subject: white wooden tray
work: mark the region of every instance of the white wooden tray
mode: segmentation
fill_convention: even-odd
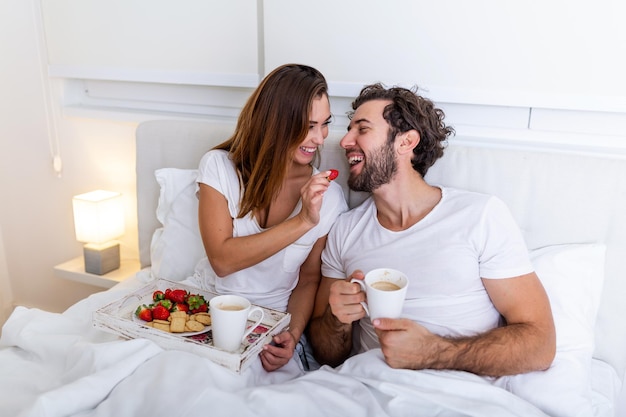
[[[159,279],[126,296],[95,311],[93,317],[93,326],[118,335],[124,338],[145,338],[153,341],[163,348],[167,349],[188,351],[208,358],[214,362],[238,373],[244,370],[258,355],[264,345],[270,342],[272,337],[286,328],[290,321],[290,314],[262,307],[265,314],[263,321],[246,339],[238,352],[227,352],[214,347],[209,326],[206,333],[190,336],[183,336],[158,330],[142,324],[133,318],[134,312],[139,305],[152,303],[152,295],[154,291],[159,290],[164,291],[168,288],[177,289],[184,289],[194,294],[200,294],[204,296],[207,302],[217,294],[195,288],[176,282]]]

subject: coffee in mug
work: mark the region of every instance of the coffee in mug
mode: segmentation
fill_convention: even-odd
[[[371,287],[378,290],[387,291],[396,291],[400,289],[401,289],[401,287],[391,282],[385,281],[379,281],[371,284]]]
[[[222,305],[218,307],[222,310],[232,311],[236,311],[243,310],[245,307],[238,305]]]
[[[209,302],[209,308],[210,308],[213,345],[218,348],[229,352],[233,352],[237,351],[241,348],[243,340],[261,323],[264,317],[264,313],[263,309],[257,306],[253,306],[246,298],[235,295],[221,295],[212,298]],[[257,317],[253,324],[246,329],[248,322],[256,313]]]
[[[404,273],[390,268],[380,268],[368,272],[363,280],[356,279],[352,279],[351,282],[358,283],[366,294],[366,302],[361,303],[366,313],[372,320],[378,318],[400,318],[408,286],[408,278]]]

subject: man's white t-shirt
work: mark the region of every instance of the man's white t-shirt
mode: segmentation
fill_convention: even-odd
[[[221,278],[217,277],[206,257],[198,263],[192,281],[201,288],[221,294],[237,294],[245,297],[255,304],[282,311],[286,310],[289,298],[298,281],[300,266],[305,260],[316,241],[327,234],[339,214],[348,210],[341,186],[332,182],[324,195],[320,216],[320,222],[295,242],[267,259],[253,266]],[[222,150],[213,150],[206,153],[200,161],[197,182],[210,186],[225,196],[230,214],[233,219],[233,237],[252,235],[263,231],[254,217],[250,214],[242,218],[237,218],[242,192],[238,174],[227,152]],[[301,208],[301,202],[299,202],[290,217],[297,215]],[[320,172],[314,168],[314,174]]]
[[[493,196],[444,187],[440,187],[442,191],[442,198],[429,214],[413,226],[403,231],[389,231],[378,223],[374,201],[371,197],[358,207],[340,216],[329,234],[326,247],[322,256],[322,273],[324,277],[344,279],[357,269],[367,272],[372,269],[386,267],[400,270],[408,275],[409,285],[402,316],[414,320],[438,335],[465,336],[477,334],[500,325],[500,315],[491,302],[481,280],[509,278],[533,272],[526,246],[520,231],[509,211],[502,201]],[[379,347],[378,339],[368,317],[361,320],[361,351]]]

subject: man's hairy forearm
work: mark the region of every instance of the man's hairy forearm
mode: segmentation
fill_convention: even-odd
[[[552,341],[543,339],[537,332],[535,328],[522,324],[516,324],[495,329],[477,338],[461,339],[453,341],[453,350],[457,352],[452,359],[452,365],[457,364],[456,368],[467,368],[478,374],[496,376],[516,374],[547,369],[553,361],[555,351]]]
[[[498,328],[478,336],[462,338],[443,338],[436,336],[437,342],[433,343],[430,352],[430,359],[426,359],[426,362],[416,366],[416,368],[447,369],[465,370],[479,375],[494,376],[510,375],[545,369],[549,367],[554,357],[554,341],[543,339],[535,328],[522,324],[518,324]]]
[[[342,323],[333,315],[329,305],[322,316],[313,318],[309,325],[309,340],[312,346],[314,355],[317,361],[323,365],[338,366],[348,357],[352,348],[352,324],[346,324]]]

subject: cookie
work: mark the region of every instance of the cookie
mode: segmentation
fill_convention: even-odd
[[[153,320],[153,327],[156,329],[161,330],[166,332],[170,332],[170,324],[166,322],[167,324],[162,323],[163,320],[158,320]]]
[[[195,320],[188,320],[185,324],[185,330],[191,332],[195,332],[204,330],[204,325],[201,323]]]
[[[171,319],[170,326],[170,331],[173,333],[181,333],[185,331],[186,325],[186,317],[174,317]]]
[[[197,313],[195,316],[195,320],[205,325],[211,325],[211,316],[207,313]]]
[[[176,311],[170,313],[170,318],[172,319],[177,317],[187,319],[188,314],[184,311]]]

